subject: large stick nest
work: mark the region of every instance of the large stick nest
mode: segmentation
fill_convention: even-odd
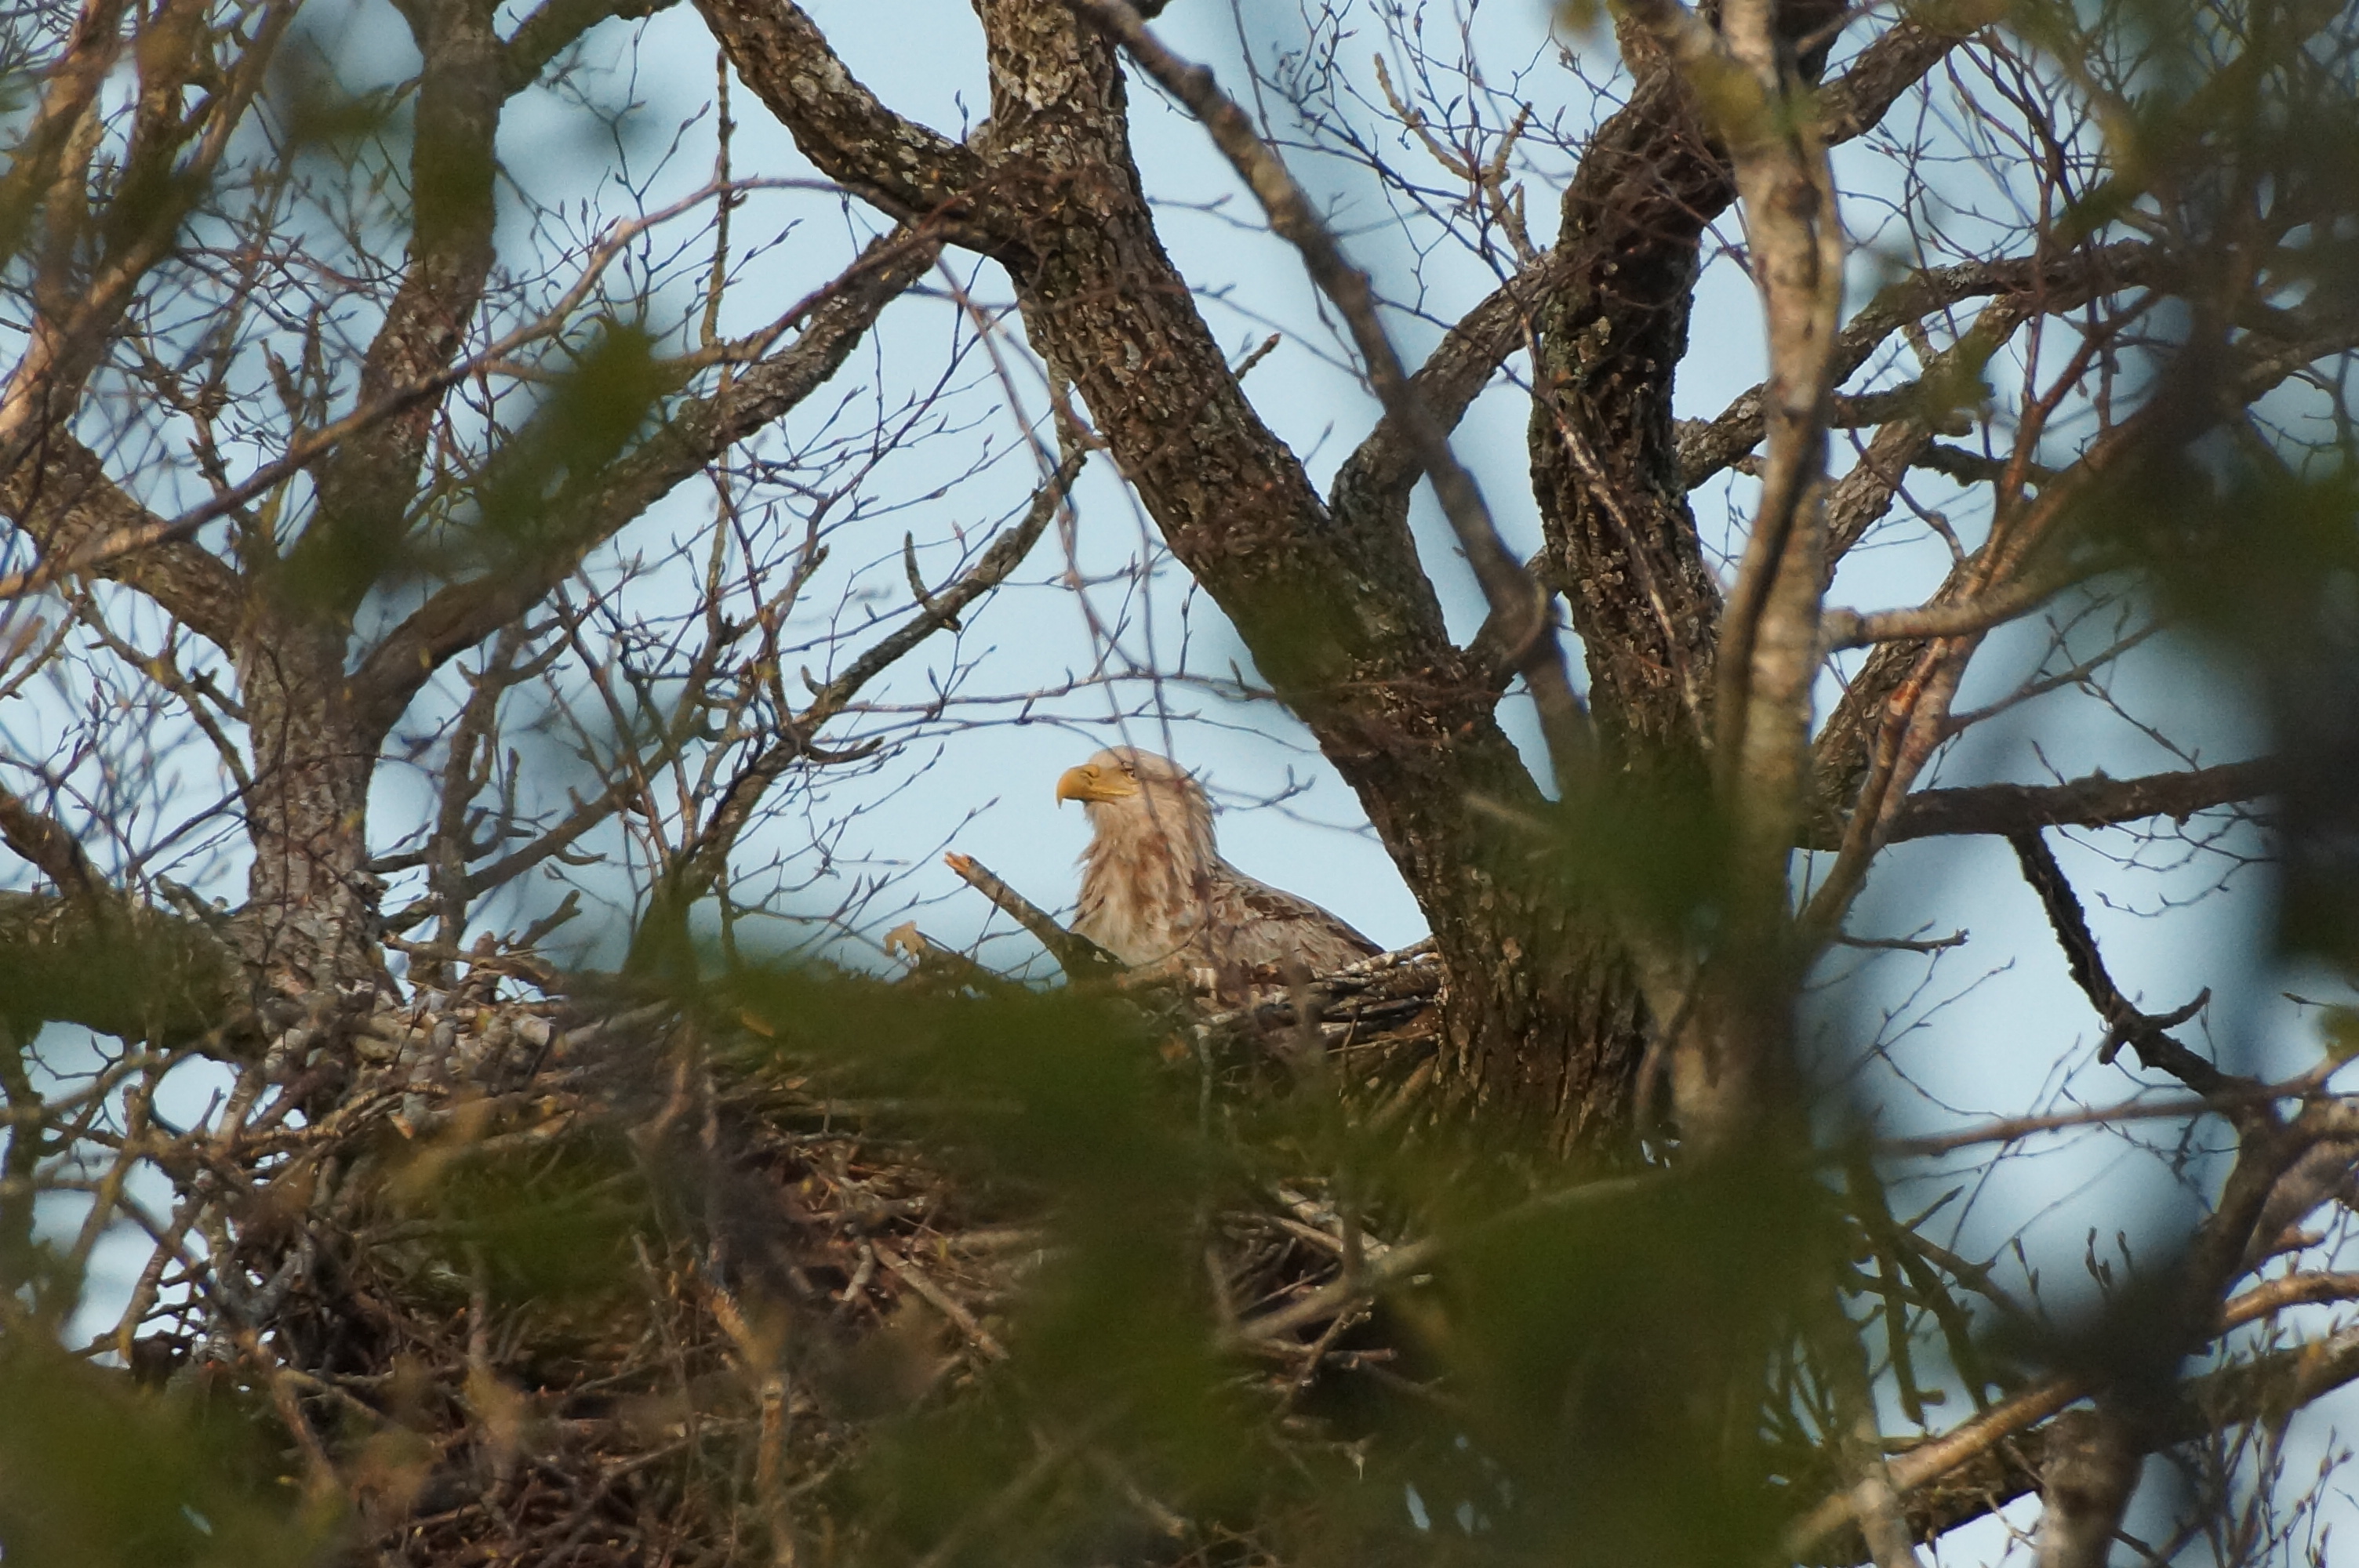
[[[960,1398],[1002,1357],[1005,1323],[1056,1241],[1048,1201],[923,1140],[919,1107],[867,1095],[836,1065],[801,1061],[756,1016],[716,1022],[713,1008],[468,1000],[465,987],[362,1018],[332,1044],[288,1040],[266,1068],[300,1111],[256,1117],[179,1177],[186,1191],[215,1194],[207,1257],[188,1259],[131,1357],[139,1374],[266,1410],[289,1433],[288,1470],[346,1519],[353,1550],[383,1563],[684,1563],[856,1557],[860,1525],[834,1488],[881,1419]],[[1437,967],[1415,952],[1386,957],[1218,1018],[1165,992],[1140,993],[1170,1073],[1211,1105],[1314,1090],[1385,1124],[1405,1122],[1434,1074]],[[1206,1300],[1230,1321],[1351,1293],[1342,1272],[1383,1251],[1308,1173],[1266,1185],[1211,1226]],[[1320,1440],[1298,1407],[1316,1379],[1364,1371],[1398,1379],[1352,1303],[1245,1340],[1241,1380],[1268,1403],[1273,1431]],[[1214,1548],[1200,1530],[1131,1487],[1141,1519],[1174,1562]],[[299,1082],[330,1054],[349,1065],[304,1105]],[[920,963],[913,985],[962,984]]]

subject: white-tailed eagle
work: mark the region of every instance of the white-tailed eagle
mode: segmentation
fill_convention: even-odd
[[[1378,953],[1376,945],[1320,905],[1249,877],[1223,859],[1216,849],[1211,806],[1201,785],[1171,760],[1131,747],[1105,750],[1060,776],[1056,799],[1082,801],[1094,834],[1080,860],[1083,874],[1074,930],[1134,968],[1172,969],[1210,983],[1218,995],[1233,1002],[1288,982],[1295,970],[1325,973]]]

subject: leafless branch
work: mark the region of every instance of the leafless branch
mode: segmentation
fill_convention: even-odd
[[[964,881],[1030,932],[1055,958],[1070,979],[1076,980],[1098,977],[1122,968],[1119,961],[1087,939],[1069,930],[972,857],[958,854],[945,855],[945,863]]]

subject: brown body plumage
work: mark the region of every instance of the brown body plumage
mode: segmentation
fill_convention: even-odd
[[[1253,879],[1222,859],[1216,849],[1211,806],[1199,784],[1166,757],[1127,747],[1106,750],[1060,777],[1057,798],[1083,801],[1094,833],[1080,861],[1083,873],[1075,930],[1134,968],[1168,968],[1210,982],[1218,994],[1234,1000],[1288,981],[1291,972],[1325,973],[1380,951],[1375,944],[1320,905]]]

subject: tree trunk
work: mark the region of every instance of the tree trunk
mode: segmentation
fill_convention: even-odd
[[[376,746],[355,713],[343,668],[345,638],[333,622],[278,611],[260,616],[240,659],[242,693],[247,712],[255,763],[245,806],[255,855],[240,933],[259,990],[321,1009],[336,1000],[368,997],[387,981],[376,936],[380,881],[367,870],[366,808]]]
[[[1636,27],[1624,27],[1625,48],[1643,81],[1629,104],[1604,125],[1563,200],[1558,249],[1563,283],[1543,305],[1529,448],[1551,584],[1565,594],[1588,658],[1593,711],[1610,758],[1624,768],[1690,770],[1699,764],[1705,740],[1720,592],[1704,560],[1680,471],[1671,407],[1673,372],[1685,351],[1702,227],[1734,198],[1727,162],[1706,142],[1690,91]]]

